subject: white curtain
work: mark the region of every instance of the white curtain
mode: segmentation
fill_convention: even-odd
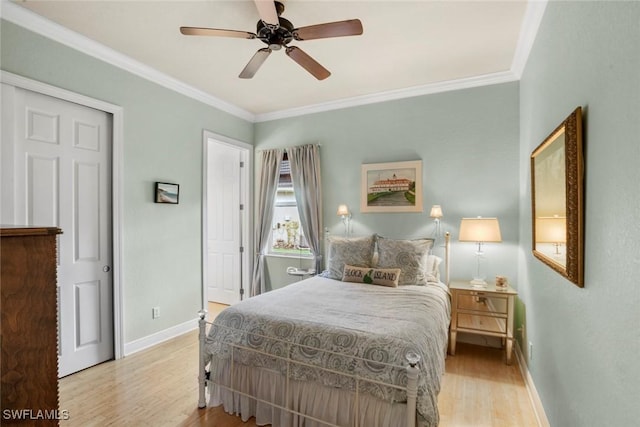
[[[250,291],[250,296],[254,296],[265,292],[264,263],[265,253],[268,247],[274,210],[274,202],[279,179],[280,167],[283,154],[283,149],[270,149],[262,152],[262,160],[259,192],[258,209],[256,217],[255,232],[256,257],[255,261],[252,281]]]
[[[322,198],[319,145],[305,145],[286,148],[290,164],[292,181],[302,228],[315,259],[315,268],[317,273],[322,270],[322,252],[321,248],[322,236]]]

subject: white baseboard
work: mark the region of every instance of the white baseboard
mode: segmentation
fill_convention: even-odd
[[[192,331],[198,328],[198,319],[194,317],[194,319],[150,335],[124,344],[124,355],[126,356],[154,346],[170,339]]]
[[[550,425],[545,412],[541,401],[532,378],[530,374],[526,363],[525,358],[517,341],[515,343],[515,353],[522,376],[525,382],[526,387],[538,422],[538,426],[543,427],[550,427]]]

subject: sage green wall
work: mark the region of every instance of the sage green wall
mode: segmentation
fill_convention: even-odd
[[[519,201],[518,83],[503,84],[411,98],[260,123],[255,126],[256,150],[310,143],[320,143],[325,226],[331,234],[342,234],[344,226],[335,213],[339,204],[346,203],[353,212],[353,234],[360,235],[376,232],[386,236],[401,238],[433,235],[433,223],[428,214],[432,204],[441,204],[444,211],[443,228],[453,233],[453,277],[471,278],[475,265],[473,244],[456,242],[460,218],[467,216],[498,216],[502,231],[503,243],[486,245],[488,277],[503,274],[511,278],[516,285]],[[423,159],[424,213],[360,213],[361,164],[369,163],[401,161]]]
[[[123,242],[122,246],[124,298],[124,329],[126,343],[194,319],[201,305],[201,202],[202,180],[202,137],[204,129],[249,143],[253,143],[253,124],[199,102],[3,20],[1,24],[1,66],[3,70],[121,106],[124,111],[124,161],[121,166],[123,175]],[[155,180],[180,183],[180,205],[153,204],[152,194]],[[154,321],[151,317],[151,308],[160,306],[162,316]]]
[[[640,274],[640,200],[638,189],[640,178],[640,2],[582,2],[552,1],[547,6],[545,14],[520,84],[520,131],[521,135],[520,170],[520,296],[526,309],[527,336],[534,346],[529,368],[551,425],[561,427],[637,426],[640,419],[640,365],[637,358],[640,353],[640,290],[637,279]],[[586,212],[585,247],[585,285],[581,290],[531,256],[531,224],[528,155],[576,106],[582,106],[584,112]]]

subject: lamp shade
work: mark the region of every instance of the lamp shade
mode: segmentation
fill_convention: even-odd
[[[463,218],[461,221],[459,233],[459,241],[468,242],[502,242],[498,219],[496,218]]]
[[[348,216],[349,214],[348,208],[346,204],[340,204],[338,207],[337,211],[337,215],[340,216]]]
[[[535,227],[535,241],[541,243],[566,243],[566,217],[554,216],[552,217],[540,217],[536,218]]]
[[[433,205],[430,212],[430,216],[431,218],[435,218],[437,219],[442,217],[443,215],[442,209],[440,205]]]

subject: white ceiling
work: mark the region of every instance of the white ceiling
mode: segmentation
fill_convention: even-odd
[[[27,0],[17,3],[54,22],[99,43],[90,45],[118,56],[121,61],[142,64],[160,72],[160,76],[216,102],[255,121],[320,109],[327,109],[455,88],[518,79],[543,11],[524,0],[489,1],[485,0],[459,1],[283,0],[286,8],[283,14],[296,27],[355,18],[362,20],[364,34],[360,36],[293,42],[332,72],[327,80],[318,81],[281,51],[272,53],[252,80],[239,79],[238,75],[254,53],[265,45],[259,40],[213,37],[183,36],[178,30],[180,26],[211,27],[255,32],[258,15],[254,2],[242,0],[174,1],[44,1]]]

